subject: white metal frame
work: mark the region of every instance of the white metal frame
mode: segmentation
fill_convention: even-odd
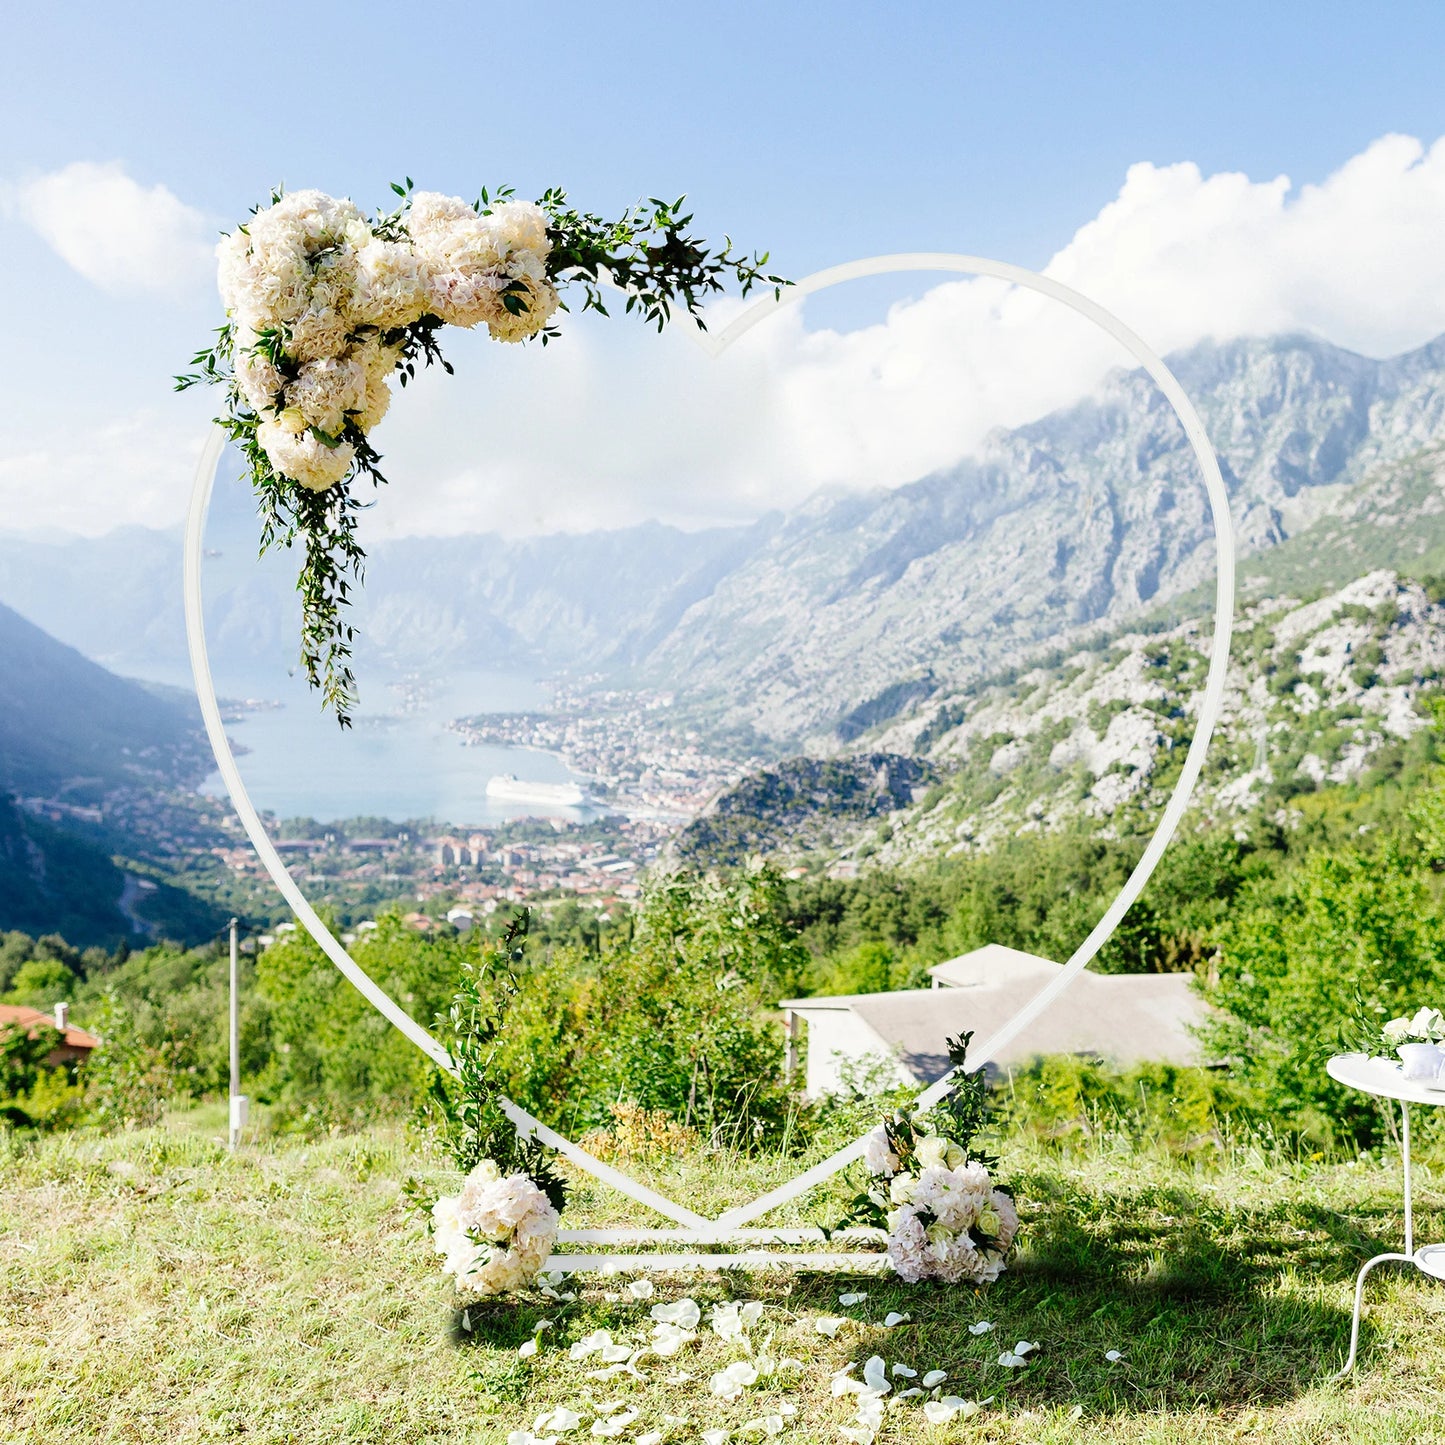
[[[756,325],[808,295],[862,277],[911,272],[961,273],[1003,280],[1054,299],[1109,333],[1155,381],[1179,418],[1198,463],[1210,505],[1216,548],[1216,596],[1210,661],[1195,731],[1179,778],[1143,855],[1110,907],[1062,970],[974,1053],[979,1067],[1012,1041],[1058,998],[1100,950],[1144,887],[1177,828],[1198,779],[1223,700],[1233,616],[1234,553],[1227,492],[1203,424],[1179,382],[1146,343],[1104,307],[1053,279],[1003,262],[955,253],[907,253],[864,259],[818,272],[747,308],[717,334],[697,331],[697,341],[715,356]],[[289,906],[331,961],[376,1009],[442,1068],[452,1067],[446,1049],[384,992],[348,954],[305,899],[267,835],[246,790],[224,731],[207,654],[201,581],[205,521],[225,435],[217,425],[211,432],[196,471],[185,538],[185,602],[189,647],[198,700],[218,766],[237,813],[259,857]],[[710,1220],[589,1155],[508,1099],[503,1108],[524,1135],[537,1138],[604,1183],[683,1229],[562,1231],[562,1243],[619,1245],[654,1242],[705,1248],[721,1244],[824,1242],[821,1230],[769,1230],[744,1228],[862,1158],[866,1134],[778,1188]],[[737,1253],[579,1254],[553,1256],[549,1267],[561,1270],[755,1267],[763,1263],[834,1269],[879,1269],[883,1257],[875,1253],[779,1253],[756,1249]],[[955,1085],[947,1076],[922,1093],[918,1107],[925,1109],[945,1098]]]
[[[1364,1288],[1368,1275],[1380,1264],[1395,1262],[1408,1264],[1434,1278],[1445,1278],[1445,1245],[1426,1245],[1417,1250],[1414,1241],[1410,1119],[1409,1106],[1412,1101],[1437,1106],[1445,1105],[1445,1092],[1426,1089],[1405,1079],[1399,1065],[1382,1059],[1365,1059],[1365,1068],[1380,1076],[1372,1079],[1360,1066],[1363,1055],[1340,1055],[1327,1061],[1328,1075],[1349,1087],[1399,1102],[1402,1119],[1402,1133],[1404,1253],[1387,1252],[1374,1256],[1361,1267],[1356,1281],[1349,1352],[1345,1365],[1333,1378],[1342,1379],[1351,1373],[1357,1361]]]

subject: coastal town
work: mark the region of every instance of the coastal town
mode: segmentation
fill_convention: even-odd
[[[674,716],[674,694],[599,688],[594,677],[552,686],[552,706],[546,711],[485,714],[455,720],[450,726],[467,746],[490,745],[532,749],[556,754],[573,774],[584,780],[590,797],[607,811],[634,820],[652,819],[679,825],[698,815],[722,790],[731,787],[762,763],[761,757],[726,756],[707,746],[701,734]]]
[[[413,926],[425,930],[444,918],[490,914],[509,905],[549,906],[568,900],[602,914],[639,896],[643,874],[684,826],[760,761],[721,756],[674,718],[671,694],[590,690],[589,680],[553,686],[552,707],[545,711],[473,715],[448,724],[464,747],[489,745],[550,752],[578,779],[577,786],[537,784],[511,777],[495,777],[488,789],[514,815],[506,822],[358,819],[322,823],[309,819],[266,819],[278,851],[298,884],[328,903],[348,925],[384,907],[403,905]],[[214,840],[197,867],[234,899],[249,898],[262,908],[273,892],[259,859],[233,819],[221,819],[226,837]]]

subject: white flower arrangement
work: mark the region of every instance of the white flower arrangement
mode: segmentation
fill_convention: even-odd
[[[1439,1044],[1445,1041],[1445,1015],[1440,1010],[1426,1006],[1421,1008],[1412,1016],[1404,1016],[1393,1019],[1383,1025],[1381,1032],[1385,1045],[1396,1049],[1400,1044],[1416,1043]]]
[[[353,632],[342,613],[365,557],[356,537],[358,504],[348,489],[359,476],[384,482],[369,435],[389,411],[393,377],[405,386],[419,363],[453,369],[443,360],[437,334],[444,326],[485,327],[494,340],[513,343],[556,338],[551,319],[564,307],[558,287],[575,283],[586,293],[583,307],[607,315],[602,285],[611,283],[627,293],[626,309],[660,328],[680,306],[701,323],[701,300],[734,279],[745,296],[756,283],[781,288],[784,279],[765,273],[766,254],[743,257],[727,242],[716,251],[685,233],[692,219],[678,202],[648,201],[612,221],[570,208],[563,190],[549,189],[538,202],[516,199],[508,187],[471,203],[434,192],[414,192],[408,178],[396,209],[369,217],[352,202],[312,189],[274,196],[218,244],[218,284],[226,316],[216,344],[193,357],[194,371],[176,378],[178,389],[205,383],[224,387],[227,411],[216,420],[245,453],[263,517],[262,546],[306,540],[298,585],[303,601],[302,660],[308,679],[345,726],[357,694],[349,662]]]
[[[986,1122],[988,1086],[982,1072],[966,1069],[966,1053],[971,1033],[948,1041],[950,1062],[961,1083],[928,1119],[900,1113],[888,1117],[865,1141],[864,1165],[871,1177],[864,1191],[856,1198],[844,1222],[873,1225],[885,1233],[888,1258],[896,1274],[910,1283],[933,1278],[949,1283],[990,1283],[1004,1271],[1020,1222],[1009,1192],[996,1186],[990,1171],[991,1159],[972,1150],[973,1140]]]
[[[496,944],[478,940],[482,956],[465,964],[450,1011],[452,1075],[437,1075],[429,1110],[434,1136],[466,1175],[459,1193],[436,1198],[428,1209],[435,1250],[443,1257],[442,1271],[453,1278],[459,1304],[526,1288],[537,1281],[552,1252],[566,1200],[567,1188],[548,1153],[532,1138],[523,1138],[506,1112],[496,1067],[496,1044],[518,989],[510,966],[522,960],[529,916],[523,909]],[[427,1210],[427,1196],[413,1179],[404,1188],[419,1209]],[[538,1291],[551,1298],[563,1298],[544,1278]]]
[[[559,1215],[544,1192],[525,1174],[504,1175],[493,1161],[485,1158],[470,1171],[458,1195],[439,1197],[432,1209],[435,1251],[444,1256],[442,1271],[454,1277],[458,1296],[465,1301],[528,1287],[545,1267],[557,1235]]]
[[[969,1158],[966,1149],[943,1135],[917,1132],[912,1120],[890,1121],[869,1139],[869,1159],[882,1167],[871,1169],[875,1181],[868,1198],[886,1215],[888,1256],[895,1272],[908,1283],[933,1278],[949,1283],[990,1283],[1004,1271],[1007,1255],[1018,1232],[1019,1219],[1010,1195],[995,1187],[988,1167]]]

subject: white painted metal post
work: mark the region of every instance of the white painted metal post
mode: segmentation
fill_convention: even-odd
[[[238,980],[238,920],[233,916],[229,925],[229,1120],[229,1148],[233,1151],[238,1147],[241,1131],[246,1121],[246,1099],[240,1092],[238,1006],[239,991]]]

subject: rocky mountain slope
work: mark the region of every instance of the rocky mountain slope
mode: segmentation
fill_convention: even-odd
[[[795,759],[762,771],[723,795],[679,840],[688,857],[716,862],[733,862],[741,842],[785,859],[808,860],[847,873],[862,860],[896,865],[996,848],[1018,834],[1082,824],[1104,835],[1145,832],[1156,824],[1193,735],[1208,662],[1210,633],[1193,620],[1163,630],[1125,631],[1071,655],[957,691],[942,689],[901,718],[869,730],[861,744],[874,751],[826,761]],[[1193,805],[1196,813],[1227,822],[1260,812],[1289,827],[1295,798],[1323,786],[1388,775],[1405,763],[1445,702],[1445,579],[1418,582],[1382,568],[1308,601],[1282,596],[1249,602],[1238,617],[1224,710]],[[811,768],[864,769],[882,759],[915,763],[910,794],[876,792],[867,811],[788,783]]]
[[[1212,550],[1205,498],[1179,424],[1145,375],[1115,374],[1093,399],[989,440],[980,457],[893,491],[819,496],[796,511],[745,527],[686,533],[659,524],[574,537],[419,539],[375,547],[359,614],[362,675],[469,665],[584,673],[671,690],[695,721],[755,735],[772,753],[831,751],[890,713],[979,678],[1042,646],[1081,641],[1189,596],[1210,574]],[[1380,562],[1404,566],[1406,540],[1383,558],[1350,508],[1369,505],[1383,519],[1401,467],[1439,437],[1445,416],[1445,339],[1390,361],[1374,361],[1303,336],[1207,344],[1170,358],[1218,448],[1242,548],[1258,557],[1288,554],[1297,576],[1334,534],[1313,529],[1327,517],[1360,545],[1338,583]],[[0,540],[0,596],[59,637],[124,670],[184,680],[178,537],[132,531],[123,537],[49,544]],[[255,529],[243,491],[218,490],[207,571],[213,650],[240,665],[289,665],[295,654],[295,605],[286,555],[255,564]],[[1398,513],[1429,499],[1430,483],[1399,493]],[[1445,520],[1432,513],[1423,519],[1433,546],[1445,546]]]

